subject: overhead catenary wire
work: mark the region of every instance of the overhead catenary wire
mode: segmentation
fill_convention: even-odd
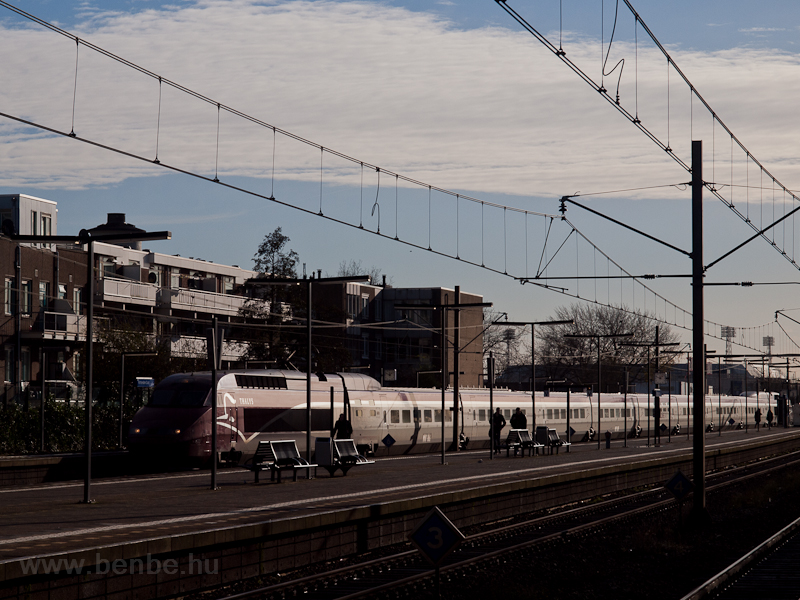
[[[80,39],[60,29],[33,18],[50,29],[74,40],[77,46],[83,45],[104,55],[159,80],[160,85],[166,84],[194,97],[217,106],[218,119],[217,128],[218,133],[217,140],[217,149],[215,173],[214,179],[183,169],[168,165],[161,165],[171,170],[214,182],[232,189],[253,195],[310,214],[316,214],[309,210],[290,203],[276,200],[274,194],[276,143],[277,133],[319,149],[322,156],[326,151],[330,154],[361,165],[362,171],[364,167],[375,168],[380,178],[380,168],[324,147],[236,110],[222,104],[170,81],[102,49],[90,43]],[[272,188],[270,196],[256,193],[249,190],[220,181],[218,177],[219,173],[218,161],[220,114],[223,110],[259,125],[273,130],[273,159]],[[457,259],[467,263],[482,267],[491,271],[508,275],[509,271],[508,259],[509,251],[509,238],[507,228],[507,211],[513,211],[530,216],[537,216],[552,219],[552,215],[530,211],[479,200],[427,184],[392,172],[396,177],[396,185],[400,178],[405,182],[428,187],[429,195],[429,231],[428,250],[436,254],[446,257],[453,258],[450,254],[442,250],[431,248],[431,194],[433,190],[448,195],[456,197],[457,208],[461,205],[459,200],[463,199],[473,202],[480,202],[483,211],[486,206],[493,208],[503,208],[504,218],[504,263],[502,272],[497,268],[486,266],[482,251],[481,264],[462,258],[457,246]],[[124,150],[83,138],[77,138],[82,142],[130,157],[152,163],[154,161]],[[18,122],[28,124],[61,135],[68,135],[54,128],[50,128],[34,122],[9,115],[3,115]],[[337,219],[316,213],[319,216],[351,227],[354,225],[342,219]],[[425,249],[420,245],[407,240],[395,240],[416,248]],[[377,232],[371,231],[371,233],[390,239],[379,231]],[[8,3],[0,0],[0,6],[12,7]],[[30,16],[23,11],[15,10],[18,14]],[[576,297],[583,299],[578,288],[576,293]],[[359,228],[363,228],[363,222],[360,217]],[[376,196],[376,203],[373,208],[377,206],[379,190]],[[580,272],[580,262],[576,269]],[[363,216],[363,205],[362,207],[360,216]],[[541,285],[534,282],[530,282],[536,285]],[[74,133],[74,124],[72,133]],[[578,241],[576,237],[576,246]]]

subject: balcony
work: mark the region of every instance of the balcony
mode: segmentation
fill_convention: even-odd
[[[246,303],[247,297],[230,295],[191,289],[178,289],[160,288],[158,297],[159,305],[168,306],[173,309],[208,313],[213,314],[222,314],[232,316],[237,315],[242,306]]]
[[[154,307],[157,299],[158,287],[150,284],[126,279],[108,278],[101,279],[98,292],[102,297],[103,301]]]
[[[29,333],[23,333],[23,337],[53,340],[59,340],[78,341],[85,340],[86,328],[86,317],[81,315],[77,315],[70,313],[65,313],[49,312],[45,312],[40,313]]]

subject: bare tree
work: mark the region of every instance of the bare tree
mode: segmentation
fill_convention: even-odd
[[[617,386],[623,383],[625,370],[629,371],[631,381],[647,372],[648,347],[644,346],[632,346],[628,344],[655,344],[657,325],[660,344],[678,342],[678,335],[666,324],[657,322],[652,315],[643,312],[598,305],[573,304],[568,307],[557,307],[553,320],[573,320],[575,325],[560,325],[537,328],[536,364],[546,365],[549,377],[568,381],[588,386],[596,384],[598,343],[604,383],[602,391],[617,391]],[[660,364],[666,366],[675,360],[672,355],[663,355]],[[602,337],[633,332],[633,337],[625,338]],[[577,334],[596,337],[568,338],[565,334]],[[655,350],[651,348],[651,369],[654,364]]]
[[[337,276],[343,277],[367,275],[370,279],[368,284],[375,285],[381,285],[382,281],[382,272],[380,268],[375,266],[365,267],[363,266],[361,261],[352,260],[348,262],[343,260],[339,265]]]

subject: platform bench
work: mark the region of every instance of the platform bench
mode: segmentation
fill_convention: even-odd
[[[548,429],[548,446],[550,454],[552,454],[554,449],[555,449],[557,455],[559,449],[563,446],[569,447],[572,443],[562,440],[555,429]]]
[[[523,430],[518,430],[520,442],[523,453],[526,448],[529,452],[529,456],[533,456],[534,452],[538,454],[540,449],[543,448],[543,445],[533,440],[530,433],[527,429],[521,429]]]
[[[300,456],[298,449],[294,440],[269,441],[274,457],[274,462],[271,466],[271,478],[274,482],[276,473],[278,483],[281,483],[281,472],[285,469],[291,469],[293,472],[293,480],[297,482],[297,473],[301,470],[306,470],[307,478],[311,478],[311,469],[314,468],[314,477],[316,473],[317,464],[310,463]]]
[[[259,441],[256,451],[253,457],[246,462],[244,466],[255,473],[255,483],[259,483],[259,476],[261,471],[267,470],[271,470],[276,460],[269,441]]]
[[[524,430],[510,429],[506,439],[504,445],[507,451],[507,458],[510,454],[511,450],[513,450],[515,458],[522,449],[521,432]]]
[[[369,464],[374,464],[375,460],[370,460],[358,453],[354,440],[350,439],[338,439],[334,441],[334,462],[333,469],[327,468],[332,476],[336,468],[340,468],[345,476],[348,470],[354,466]]]

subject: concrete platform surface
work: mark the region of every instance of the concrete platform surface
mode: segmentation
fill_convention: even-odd
[[[430,495],[569,472],[680,455],[691,451],[691,443],[684,434],[648,447],[645,439],[629,440],[627,449],[621,440],[614,440],[610,449],[597,450],[597,444],[574,444],[569,453],[529,457],[506,457],[505,451],[490,461],[488,450],[446,454],[447,465],[441,465],[441,455],[379,457],[374,464],[354,467],[345,478],[338,471],[333,478],[320,467],[317,478],[309,480],[300,475],[296,483],[287,475],[281,484],[270,482],[268,473],[261,473],[262,482],[255,485],[253,473],[242,469],[219,469],[217,490],[210,490],[210,471],[201,471],[93,480],[91,490],[92,504],[83,504],[83,481],[0,489],[0,563],[19,558],[82,550],[113,544],[137,542],[161,537],[284,519]],[[756,441],[800,435],[800,430],[775,428],[758,432],[729,431],[718,437],[716,432],[706,435],[707,452]]]

